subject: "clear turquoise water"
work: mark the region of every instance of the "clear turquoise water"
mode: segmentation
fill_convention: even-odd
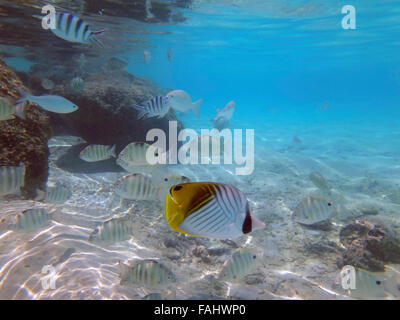
[[[229,291],[217,290],[208,276],[216,273],[228,256],[217,257],[213,266],[192,255],[193,250],[202,246],[208,248],[224,246],[220,242],[212,240],[194,241],[179,237],[167,227],[159,204],[121,203],[110,195],[109,185],[119,176],[115,173],[85,174],[70,174],[51,166],[49,184],[61,181],[72,187],[75,195],[60,210],[60,220],[42,233],[21,236],[5,232],[0,235],[0,297],[8,299],[69,298],[79,299],[90,298],[139,299],[148,292],[142,288],[128,289],[119,285],[118,262],[138,258],[163,258],[180,277],[172,297],[186,299],[195,296],[252,299],[348,299],[343,294],[332,292],[332,284],[339,272],[336,261],[340,256],[338,252],[317,256],[308,253],[304,248],[307,243],[329,240],[338,243],[338,232],[346,222],[345,215],[362,207],[379,208],[379,217],[399,232],[399,203],[387,197],[400,186],[400,110],[400,68],[399,64],[400,8],[398,1],[353,0],[351,4],[356,8],[357,30],[344,30],[341,26],[343,1],[276,1],[268,0],[208,1],[193,1],[192,9],[179,9],[189,19],[181,23],[138,23],[139,27],[147,32],[133,37],[149,41],[144,45],[138,44],[130,51],[116,55],[128,61],[127,72],[151,79],[162,88],[182,89],[190,93],[193,100],[204,98],[200,119],[191,113],[177,113],[187,128],[210,128],[216,107],[221,108],[232,99],[237,103],[230,128],[255,129],[255,169],[251,176],[234,176],[231,167],[178,167],[178,171],[197,181],[214,180],[235,185],[246,193],[256,216],[266,223],[266,228],[256,232],[240,245],[257,251],[261,258],[253,275],[264,279],[256,284],[228,283]],[[319,171],[334,187],[334,201],[346,209],[329,232],[304,229],[290,219],[293,208],[303,197],[322,194],[307,177],[311,171]],[[137,212],[141,230],[131,241],[103,249],[81,240],[53,238],[63,234],[87,236],[95,224],[113,216],[133,212]],[[40,266],[57,258],[70,246],[77,251],[57,269],[58,279],[56,291],[41,289]],[[177,260],[169,259],[170,250],[161,245],[165,239],[178,239],[190,248]],[[35,204],[29,201],[0,202],[7,218]],[[14,67],[22,70],[31,62],[19,55],[5,60]],[[129,37],[130,24],[121,18],[118,35]],[[143,62],[143,50],[151,51],[152,59],[147,65]],[[391,291],[383,298],[395,299],[400,296],[399,292]],[[400,266],[390,265],[393,275],[398,277]],[[168,48],[173,52],[172,63],[166,58]],[[372,180],[381,186],[377,189],[368,187]],[[294,135],[301,140],[300,146],[293,143]],[[98,25],[100,17],[89,15]],[[112,25],[107,24],[105,28],[112,32]],[[24,268],[28,263],[34,270]]]

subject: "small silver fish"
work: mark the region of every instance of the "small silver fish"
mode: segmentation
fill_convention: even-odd
[[[99,227],[94,230],[90,235],[88,241],[93,242],[99,243],[110,244],[127,240],[131,238],[133,231],[133,226],[132,221],[128,220],[128,219],[124,217],[122,218],[114,218],[109,220],[105,222]]]
[[[253,269],[256,264],[256,258],[257,258],[255,254],[245,249],[242,249],[235,252],[232,256],[230,260],[226,261],[218,277],[219,280],[226,281],[239,279]]]
[[[19,88],[18,88],[21,95],[21,98],[16,102],[21,103],[25,101],[30,101],[35,103],[45,110],[56,113],[70,113],[78,110],[79,109],[77,105],[63,97],[55,95],[49,95],[33,96]]]
[[[329,185],[323,176],[318,172],[311,172],[309,176],[310,180],[312,181],[315,186],[324,191],[328,191],[331,189]]]
[[[149,163],[147,159],[147,155],[157,157],[161,156],[161,151],[154,149],[155,151],[149,150],[150,146],[149,144],[142,142],[134,142],[127,145],[120,153],[117,158],[116,163],[127,171],[137,173],[150,173],[158,167],[157,163],[153,165]]]
[[[153,186],[152,181],[150,176],[136,173],[134,173],[125,176],[117,180],[113,185],[115,193],[121,197],[121,198],[133,200],[155,200],[157,197],[157,190]]]
[[[57,187],[49,188],[45,194],[45,196],[44,201],[50,203],[63,203],[69,199],[72,195],[72,192],[68,189],[64,187],[60,186],[55,186]]]
[[[147,259],[149,260],[134,261],[131,266],[124,264],[120,262],[121,273],[120,278],[121,279],[120,284],[123,285],[130,285],[143,286],[147,288],[159,288],[176,282],[176,277],[172,271],[168,269],[165,265],[155,260]]]
[[[116,157],[115,149],[115,145],[111,146],[103,145],[94,144],[96,145],[90,145],[83,149],[80,153],[79,158],[87,162],[94,162],[106,160],[111,158],[112,157]]]
[[[18,166],[0,166],[0,196],[15,194],[20,194],[20,188],[24,185],[25,173],[25,167],[22,163]]]
[[[146,64],[149,64],[152,58],[152,56],[150,52],[146,50],[142,53],[144,54],[144,60]]]
[[[170,108],[169,101],[168,97],[162,96],[156,96],[144,102],[145,103],[141,106],[137,105],[133,105],[133,106],[137,111],[138,109],[138,114],[137,118],[140,119],[144,118],[145,119],[155,117],[162,118],[169,112]]]
[[[332,217],[335,212],[335,208],[331,202],[325,198],[322,197],[310,196],[301,201],[293,211],[292,217],[296,222],[307,225],[311,225],[319,222],[327,220]]]
[[[29,209],[24,211],[20,214],[17,215],[16,219],[16,223],[9,225],[9,229],[14,231],[25,232],[29,232],[43,227],[47,225],[51,221],[52,217],[46,210],[41,208],[42,209]]]

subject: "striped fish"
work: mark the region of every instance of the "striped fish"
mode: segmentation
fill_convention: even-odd
[[[170,227],[177,231],[188,235],[224,239],[235,238],[242,235],[265,226],[263,223],[251,215],[248,201],[245,195],[239,190],[231,186],[219,183],[205,182],[196,182],[176,185],[171,188],[165,199],[165,213],[166,219]]]
[[[18,166],[0,166],[0,196],[15,194],[19,194],[20,188],[24,185],[25,171],[25,167],[22,163]]]
[[[120,153],[117,158],[116,163],[127,171],[129,172],[142,173],[149,173],[153,171],[158,165],[157,164],[153,165],[147,161],[147,154],[157,157],[161,156],[158,149],[154,148],[154,151],[148,149],[152,146],[144,142],[134,142],[127,145]]]
[[[155,200],[157,196],[157,190],[153,187],[151,177],[147,175],[137,173],[133,173],[125,176],[117,180],[113,185],[115,193],[121,197],[121,198],[133,200]]]
[[[170,108],[169,101],[168,97],[162,96],[156,96],[149,100],[144,103],[144,106],[133,105],[134,108],[139,111],[137,118],[140,119],[145,118],[150,118],[155,117],[162,118],[169,112]]]
[[[235,252],[232,256],[230,260],[226,261],[218,277],[219,280],[226,281],[239,279],[247,273],[255,266],[256,262],[256,255],[253,253],[243,249]]]
[[[42,209],[29,209],[24,211],[20,214],[17,215],[16,219],[16,223],[9,225],[9,229],[15,231],[25,232],[29,232],[34,230],[39,229],[47,225],[52,220],[52,215],[48,213],[45,209],[41,208]]]
[[[143,286],[147,288],[159,288],[170,284],[176,282],[176,278],[173,272],[167,268],[164,264],[154,260],[148,259],[149,260],[136,261],[135,260],[131,266],[124,264],[120,262],[121,273],[120,278],[121,278],[120,285],[130,285]]]
[[[88,240],[91,242],[110,244],[123,241],[130,239],[133,231],[132,228],[133,227],[132,222],[124,217],[122,218],[117,218],[111,219],[105,222],[99,227],[94,230],[90,235]]]
[[[60,186],[55,186],[57,187],[49,188],[47,191],[45,195],[44,201],[50,203],[63,203],[69,199],[72,195],[72,192],[68,189],[64,187]]]
[[[302,224],[311,225],[323,221],[330,219],[334,213],[335,209],[331,202],[329,202],[325,197],[310,196],[301,201],[293,211],[292,218],[297,222]]]
[[[71,42],[80,43],[86,43],[93,42],[99,44],[101,44],[99,40],[95,38],[95,36],[104,33],[104,30],[92,31],[90,27],[87,22],[76,16],[70,13],[63,12],[61,13],[56,13],[56,28],[51,30],[55,35],[63,39]]]
[[[111,158],[112,157],[116,157],[115,149],[116,145],[110,146],[104,145],[100,145],[94,144],[96,145],[90,145],[83,149],[80,153],[79,158],[87,162],[94,162],[106,160]]]
[[[15,119],[15,116],[20,117],[18,118],[24,119],[23,108],[23,104],[19,104],[15,106],[13,105],[9,99],[4,97],[0,97],[0,121]]]
[[[333,289],[340,292],[348,295],[355,298],[372,298],[383,297],[387,296],[385,290],[385,286],[387,286],[388,282],[384,274],[380,272],[371,272],[364,270],[360,268],[354,268],[354,279],[349,275],[349,281],[343,280],[347,283],[348,281],[349,288],[344,289],[342,285],[342,277],[344,277],[344,273],[341,272],[339,276],[336,279],[334,283]]]

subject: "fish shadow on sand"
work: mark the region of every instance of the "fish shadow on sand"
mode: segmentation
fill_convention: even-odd
[[[120,166],[116,164],[116,159],[112,158],[107,160],[95,162],[87,162],[79,158],[80,152],[89,145],[85,143],[73,146],[64,154],[57,159],[55,163],[59,168],[72,173],[89,173],[112,172],[125,172]]]

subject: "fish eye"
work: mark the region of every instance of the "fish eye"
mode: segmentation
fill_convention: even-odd
[[[176,191],[178,191],[182,189],[182,186],[175,186],[173,190]]]
[[[159,155],[157,151],[155,154],[155,156],[158,156]]]
[[[332,203],[330,202],[328,202],[328,206],[332,206]]]
[[[168,180],[168,178],[166,178],[163,180],[167,182]]]
[[[377,280],[376,283],[377,285],[381,285],[381,281]]]
[[[253,259],[256,259],[256,255],[253,255]]]

